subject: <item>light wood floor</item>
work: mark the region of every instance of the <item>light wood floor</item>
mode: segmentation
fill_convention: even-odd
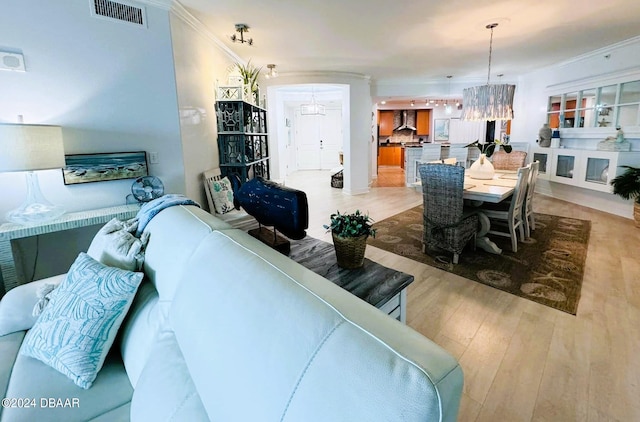
[[[408,289],[407,321],[409,325],[447,350],[459,360],[466,376],[459,417],[459,421],[640,421],[640,261],[637,257],[640,247],[640,230],[629,220],[547,197],[536,196],[536,211],[562,216],[591,220],[592,227],[583,287],[576,317],[370,246],[365,256],[386,266],[414,275],[415,280]],[[373,187],[367,195],[345,196],[340,189],[331,188],[329,172],[298,172],[287,178],[287,185],[306,191],[310,206],[309,235],[331,242],[323,227],[332,212],[368,211],[375,220],[379,221],[421,203],[421,195],[410,188]]]
[[[405,170],[398,166],[378,166],[378,176],[372,183],[371,187],[405,187],[406,185]]]

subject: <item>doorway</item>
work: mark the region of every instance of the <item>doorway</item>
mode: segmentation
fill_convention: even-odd
[[[326,108],[326,115],[302,115],[299,108],[295,112],[295,134],[294,138],[295,148],[295,168],[299,170],[329,170],[340,165],[339,156],[343,146],[342,125],[342,111],[338,108]]]

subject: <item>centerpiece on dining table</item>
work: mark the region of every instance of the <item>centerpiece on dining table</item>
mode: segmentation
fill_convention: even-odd
[[[492,142],[484,142],[482,143],[478,140],[465,146],[466,147],[477,147],[480,151],[480,156],[470,167],[467,172],[470,178],[487,180],[493,178],[495,174],[494,168],[491,162],[488,158],[492,156],[496,148],[502,148],[506,153],[510,153],[512,150],[512,146],[505,143],[497,139]]]

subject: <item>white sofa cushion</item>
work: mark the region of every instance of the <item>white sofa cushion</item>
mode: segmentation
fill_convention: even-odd
[[[200,399],[185,362],[184,358],[173,333],[169,331],[165,331],[158,334],[147,363],[136,385],[131,403],[131,422],[162,421],[206,421],[210,420]]]
[[[442,365],[432,374],[395,348],[402,350],[408,345],[387,343],[385,339],[413,331],[324,279],[258,242],[241,231],[227,230],[212,233],[202,243],[189,262],[190,272],[181,282],[170,311],[170,322],[196,388],[211,420],[363,420],[372,421],[397,419],[398,414],[406,421],[441,420],[443,407],[438,383],[446,390],[450,379],[456,388],[461,388],[461,373],[456,361],[423,337],[408,336],[413,349],[420,345],[426,354],[432,349],[437,352],[433,362]],[[349,319],[315,292],[316,288],[328,296],[334,295],[339,304],[343,299],[355,309]],[[370,320],[381,324],[383,336],[377,337],[369,330]],[[225,260],[211,260],[211,256],[221,249],[225,251]],[[305,285],[287,274],[286,268],[293,268]],[[247,405],[245,397],[251,397],[251,406]]]
[[[27,421],[50,422],[82,422],[92,420],[97,417],[108,413],[112,415],[108,420],[113,421],[123,420],[114,418],[114,410],[125,406],[130,402],[133,391],[118,353],[114,348],[114,353],[109,353],[101,370],[90,389],[86,390],[75,385],[69,378],[38,360],[19,354],[12,369],[11,379],[6,393],[2,397],[29,398],[35,398],[38,406],[26,408],[8,408],[2,409],[1,422],[22,422]],[[79,406],[71,407],[59,407],[53,408],[40,405],[40,398],[71,399],[76,399]],[[2,359],[9,358],[3,354]]]
[[[101,367],[142,279],[143,274],[105,266],[84,253],[81,253],[71,267],[65,279],[51,295],[50,302],[26,336],[21,349],[22,354],[38,359],[71,378],[80,387],[88,389],[91,385]]]
[[[121,354],[131,383],[135,389],[139,377],[146,363],[161,326],[161,321],[158,304],[158,294],[153,285],[147,281],[143,281],[125,319],[122,324],[119,335]]]
[[[59,285],[66,275],[65,274],[36,281],[18,286],[7,292],[0,302],[0,337],[13,332],[30,329],[34,324],[39,316],[33,314],[34,307],[39,300],[37,293],[38,289],[47,284]]]

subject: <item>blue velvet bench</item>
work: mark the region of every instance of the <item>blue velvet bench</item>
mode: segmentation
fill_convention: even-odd
[[[246,212],[257,220],[260,226],[256,229],[249,230],[249,234],[283,253],[288,254],[290,250],[290,241],[277,233],[279,232],[291,239],[298,240],[305,237],[308,226],[308,205],[306,193],[262,178],[257,177],[242,184],[236,195],[240,205]],[[272,226],[272,231],[262,226]]]

